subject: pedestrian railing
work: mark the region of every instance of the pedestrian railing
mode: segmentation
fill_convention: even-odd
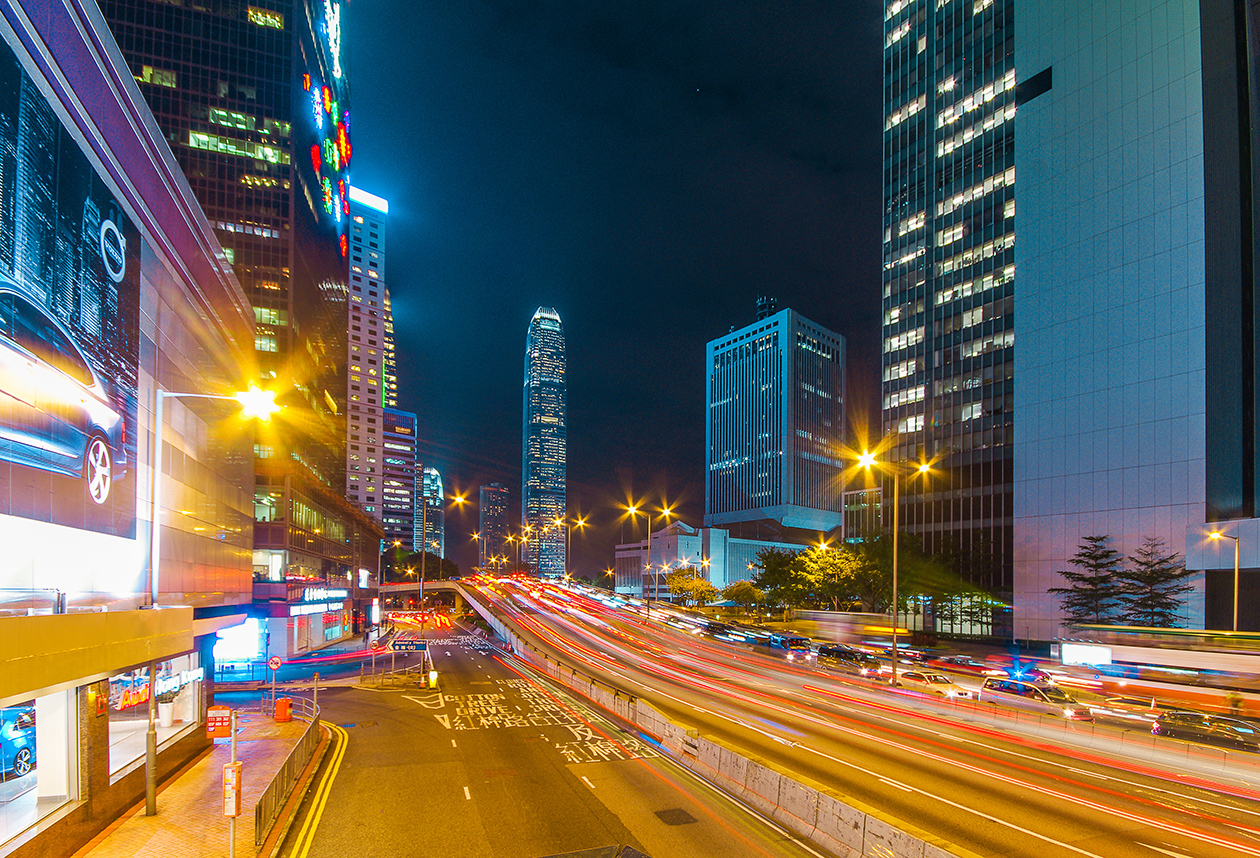
[[[302,736],[259,799],[255,807],[255,847],[261,846],[293,788],[318,746],[320,741],[318,708],[311,700],[301,697],[291,697],[294,717],[308,722]],[[267,696],[262,704],[263,711],[274,711],[274,701]]]

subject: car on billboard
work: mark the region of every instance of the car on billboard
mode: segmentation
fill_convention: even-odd
[[[98,506],[108,501],[113,484],[126,473],[125,439],[126,428],[123,415],[116,409],[97,375],[66,329],[44,309],[16,289],[0,284],[0,460],[83,479],[88,496]]]
[[[35,710],[31,705],[0,709],[0,781],[25,776],[34,768],[36,747]]]

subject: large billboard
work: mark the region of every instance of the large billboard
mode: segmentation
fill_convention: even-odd
[[[136,456],[140,235],[9,47],[0,43],[0,513],[94,532],[134,538],[136,533]]]

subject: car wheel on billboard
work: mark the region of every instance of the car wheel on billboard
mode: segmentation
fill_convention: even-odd
[[[19,777],[23,776],[29,773],[32,767],[32,756],[31,751],[27,748],[22,748],[15,755],[12,769],[15,775]]]
[[[106,502],[110,493],[112,477],[112,457],[108,442],[101,435],[92,435],[87,446],[84,465],[84,474],[89,495],[94,502],[99,505]]]

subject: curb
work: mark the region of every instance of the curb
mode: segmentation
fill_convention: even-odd
[[[276,858],[297,815],[297,810],[305,799],[319,767],[331,743],[331,732],[321,723],[320,728],[322,736],[320,744],[309,761],[281,809],[279,818],[273,824],[265,840],[255,854],[260,858]]]

